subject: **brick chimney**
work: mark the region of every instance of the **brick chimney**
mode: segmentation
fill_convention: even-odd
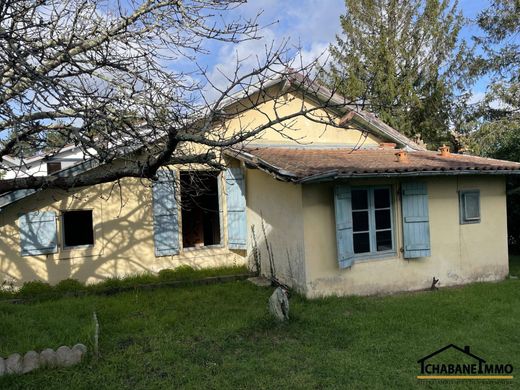
[[[381,149],[388,150],[395,149],[397,144],[395,143],[385,142],[383,142],[379,144],[379,148]]]
[[[399,150],[395,155],[397,158],[397,162],[404,163],[405,163],[409,162],[408,155],[408,153],[404,150]]]
[[[450,150],[449,146],[443,145],[443,146],[439,148],[440,154],[440,156],[445,157],[451,157]]]

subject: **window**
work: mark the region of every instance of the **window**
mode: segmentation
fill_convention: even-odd
[[[460,224],[480,223],[480,190],[465,190],[459,192],[459,200],[460,220]]]
[[[183,248],[200,247],[220,244],[221,240],[220,226],[218,172],[206,171],[189,171],[180,173],[181,187],[182,225]]]
[[[93,225],[92,210],[75,210],[73,211],[64,211],[62,215],[63,237],[63,246],[66,248],[81,246],[93,245],[94,243]]]
[[[352,189],[352,212],[353,234],[353,246],[354,254],[374,254],[391,251],[393,250],[392,211],[391,192],[389,188],[361,188],[357,189]]]
[[[49,175],[62,169],[61,164],[61,162],[48,162],[47,165],[47,175]]]

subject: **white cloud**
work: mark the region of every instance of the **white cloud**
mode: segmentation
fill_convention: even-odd
[[[227,83],[226,76],[231,77],[235,73],[237,56],[241,61],[241,71],[245,72],[256,66],[259,60],[265,59],[266,47],[270,47],[274,43],[275,48],[288,39],[288,47],[302,49],[295,60],[295,66],[310,64],[318,57],[321,64],[327,60],[329,44],[334,41],[336,35],[340,30],[339,16],[344,10],[343,0],[303,0],[299,1],[293,0],[287,1],[265,0],[260,3],[263,10],[264,10],[259,20],[261,25],[269,25],[260,32],[262,39],[242,42],[234,45],[228,44],[220,46],[217,50],[216,56],[214,50],[208,59],[209,70],[208,75],[213,83],[222,89]],[[258,2],[253,1],[235,9],[236,14],[246,18],[254,17],[261,9]],[[208,88],[206,97],[210,98],[217,95]]]

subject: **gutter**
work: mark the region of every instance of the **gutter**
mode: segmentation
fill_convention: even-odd
[[[288,171],[282,169],[274,165],[270,164],[263,160],[249,153],[232,149],[227,149],[229,150],[224,150],[224,154],[230,157],[235,158],[243,162],[247,165],[248,164],[252,165],[256,168],[261,170],[269,174],[279,180],[287,182],[294,182],[298,180],[298,176]]]
[[[508,170],[504,169],[494,170],[482,170],[466,169],[464,170],[453,170],[431,171],[390,172],[357,173],[344,174],[344,173],[338,175],[337,170],[327,172],[298,179],[294,182],[302,184],[322,182],[355,178],[370,178],[381,177],[385,178],[404,177],[433,176],[448,176],[471,175],[520,175],[520,170]],[[517,189],[516,191],[520,191],[520,189]]]

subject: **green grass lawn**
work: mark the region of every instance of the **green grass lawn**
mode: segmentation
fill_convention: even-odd
[[[56,300],[30,304],[0,304],[0,356],[83,342],[92,348],[92,312],[96,311],[101,325],[100,346],[102,357],[97,361],[89,357],[82,365],[66,369],[42,370],[21,376],[0,377],[0,388],[18,389],[41,388],[71,389],[154,388],[273,388],[453,388],[454,384],[420,383],[416,378],[419,372],[418,359],[450,343],[471,346],[472,352],[491,362],[513,364],[519,378],[507,383],[491,383],[494,387],[520,387],[520,279],[510,279],[500,283],[478,283],[460,288],[444,289],[434,292],[409,293],[383,297],[364,297],[334,298],[308,301],[298,296],[291,298],[291,321],[279,325],[269,318],[266,304],[272,289],[257,287],[245,281],[213,285],[128,292],[110,296],[89,296]],[[490,383],[464,382],[456,386],[467,388],[488,388]],[[520,256],[513,260],[511,273],[520,275]]]

